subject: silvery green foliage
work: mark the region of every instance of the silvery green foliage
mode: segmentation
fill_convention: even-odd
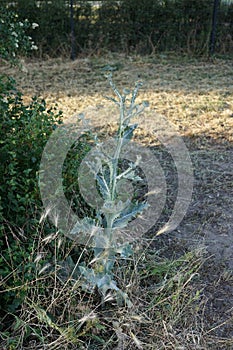
[[[88,265],[79,266],[79,270],[83,279],[82,286],[86,291],[93,292],[97,288],[105,301],[107,297],[107,292],[111,291],[111,297],[114,297],[118,303],[123,303],[129,307],[133,306],[126,293],[119,289],[113,275],[115,262],[117,258],[128,259],[133,253],[130,245],[127,241],[120,245],[116,240],[117,232],[126,227],[128,223],[145,209],[148,203],[144,202],[134,202],[130,200],[122,201],[119,197],[117,187],[122,179],[137,181],[143,180],[136,174],[135,170],[140,162],[140,157],[133,165],[131,162],[126,170],[121,171],[119,165],[119,161],[122,149],[132,139],[134,131],[137,127],[137,124],[131,124],[131,119],[140,113],[148,106],[148,102],[144,102],[140,105],[135,104],[135,102],[141,83],[137,83],[133,91],[124,88],[122,95],[113,83],[111,73],[107,77],[111,87],[116,97],[106,97],[118,106],[119,110],[119,116],[118,131],[115,140],[114,148],[109,152],[101,148],[101,144],[96,143],[99,150],[95,158],[96,162],[92,162],[88,163],[89,169],[94,175],[99,192],[103,200],[103,203],[97,214],[95,219],[86,217],[75,224],[71,232],[72,235],[77,235],[83,233],[91,234],[94,258]]]

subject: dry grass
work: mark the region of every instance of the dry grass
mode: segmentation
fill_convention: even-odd
[[[27,72],[20,72],[12,68],[1,67],[1,71],[6,71],[17,79],[18,84],[28,98],[36,94],[42,96],[51,105],[57,104],[63,111],[66,118],[89,108],[98,110],[99,123],[105,122],[108,114],[109,103],[103,100],[103,95],[110,92],[101,68],[108,64],[117,69],[114,73],[114,80],[119,87],[131,86],[134,82],[139,79],[145,82],[143,90],[139,98],[149,100],[152,113],[157,112],[164,115],[176,125],[182,135],[190,137],[199,135],[232,141],[232,128],[233,124],[232,113],[233,108],[232,81],[233,71],[231,61],[218,60],[211,62],[202,61],[174,62],[168,59],[154,58],[143,59],[139,57],[111,57],[79,59],[73,62],[61,59],[26,63],[24,67]]]
[[[206,300],[202,290],[192,283],[197,278],[199,271],[204,261],[201,249],[185,253],[176,259],[162,257],[164,252],[162,248],[156,252],[145,246],[140,248],[131,259],[119,264],[116,271],[118,282],[128,293],[133,303],[132,309],[116,306],[109,293],[108,300],[104,305],[99,296],[86,293],[81,290],[79,278],[73,279],[74,270],[69,267],[68,260],[58,261],[59,251],[63,249],[65,242],[61,242],[60,237],[53,237],[54,253],[54,265],[45,271],[46,253],[49,254],[48,241],[39,237],[37,249],[32,252],[32,259],[37,258],[37,267],[34,280],[19,287],[27,290],[27,295],[20,314],[14,317],[15,321],[11,327],[11,334],[2,333],[1,349],[21,349],[25,350],[47,349],[51,350],[70,349],[113,349],[117,350],[128,349],[207,349],[206,345],[205,330],[200,319]],[[66,251],[67,255],[72,251],[71,247]],[[43,258],[38,258],[43,251]]]
[[[73,62],[60,59],[25,63],[25,73],[9,67],[0,67],[0,71],[14,76],[27,101],[36,94],[46,99],[50,106],[56,105],[63,110],[65,119],[84,111],[94,125],[106,133],[112,133],[115,128],[115,111],[110,102],[102,97],[110,92],[102,68],[106,65],[114,66],[114,80],[119,87],[131,87],[138,78],[145,82],[138,99],[150,101],[150,107],[145,117],[147,122],[136,136],[141,142],[157,151],[153,130],[156,126],[156,112],[165,116],[176,128],[183,137],[189,148],[194,167],[195,185],[192,203],[184,221],[173,234],[162,236],[147,248],[144,243],[127,264],[119,264],[117,271],[119,282],[133,300],[134,309],[116,308],[111,300],[104,307],[98,297],[85,294],[70,278],[65,282],[59,278],[58,269],[37,276],[28,290],[28,296],[20,316],[15,322],[13,330],[2,342],[2,350],[24,349],[99,349],[208,350],[233,349],[233,279],[230,271],[233,267],[232,255],[233,241],[232,235],[233,161],[233,93],[232,82],[233,70],[231,61],[215,60],[211,62],[170,58],[165,56],[144,58],[109,55],[105,57],[79,59]],[[34,257],[47,249],[41,241],[34,253]],[[213,257],[208,259],[200,247],[200,241]],[[56,238],[54,256],[59,253]],[[169,167],[169,159],[165,160],[164,168]],[[9,338],[13,345],[9,347]],[[38,264],[38,273],[41,268]]]

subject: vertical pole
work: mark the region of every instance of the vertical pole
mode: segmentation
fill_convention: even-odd
[[[216,36],[217,20],[218,12],[220,1],[221,0],[214,0],[213,6],[212,21],[212,26],[210,40],[210,55],[213,55],[215,52]]]
[[[70,0],[70,20],[71,36],[71,59],[74,60],[75,60],[76,56],[75,49],[75,40],[74,23],[74,13],[73,0]]]

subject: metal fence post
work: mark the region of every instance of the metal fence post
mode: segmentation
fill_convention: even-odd
[[[212,21],[212,26],[210,40],[210,55],[213,55],[215,52],[216,37],[217,21],[218,12],[220,1],[221,0],[214,0],[213,6]]]
[[[74,13],[73,0],[70,0],[70,20],[71,36],[71,59],[74,60],[75,60],[76,56],[75,43],[75,38],[74,21]]]

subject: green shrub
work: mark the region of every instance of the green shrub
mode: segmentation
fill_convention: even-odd
[[[78,173],[80,164],[82,160],[91,149],[91,144],[92,138],[90,134],[86,133],[76,141],[71,148],[68,153],[64,162],[63,167],[63,186],[64,192],[66,197],[70,203],[71,207],[74,212],[78,212],[78,217],[84,217],[88,214],[89,215],[94,215],[93,211],[84,200],[80,192],[78,180]]]
[[[1,298],[1,308],[7,309],[13,311],[19,305],[24,293],[17,290],[17,285],[31,278],[29,272],[33,266],[24,266],[25,260],[29,261],[28,256],[31,252],[33,241],[37,234],[37,229],[40,215],[41,203],[37,181],[37,174],[43,149],[50,135],[56,126],[61,123],[61,112],[56,112],[51,109],[47,109],[45,101],[33,98],[30,104],[26,105],[23,102],[23,96],[15,87],[15,82],[11,78],[4,76],[0,76],[0,112],[1,118],[0,141],[0,152],[1,156],[0,169],[1,184],[0,185],[0,212],[2,225],[0,227],[0,246],[1,250],[0,261],[0,273],[3,280],[6,279],[3,288],[10,290],[12,286],[16,289],[5,294],[5,298]]]
[[[0,58],[15,63],[17,60],[17,56],[26,54],[32,50],[36,50],[37,47],[32,40],[33,39],[29,36],[25,34],[29,29],[34,30],[38,25],[37,23],[30,23],[28,19],[23,19],[21,21],[16,13],[9,10],[1,7],[0,10],[1,15],[0,20]]]
[[[33,0],[30,1],[24,0],[5,5],[17,13],[19,20],[23,21],[26,17],[31,24],[35,22],[39,24],[39,28],[35,31],[28,27],[27,33],[37,44],[39,49],[38,52],[40,55],[44,55],[56,56],[60,54],[70,45],[70,41],[69,37],[70,33],[69,16],[69,6],[67,6],[66,2],[62,0],[50,1],[42,1],[38,2]]]

